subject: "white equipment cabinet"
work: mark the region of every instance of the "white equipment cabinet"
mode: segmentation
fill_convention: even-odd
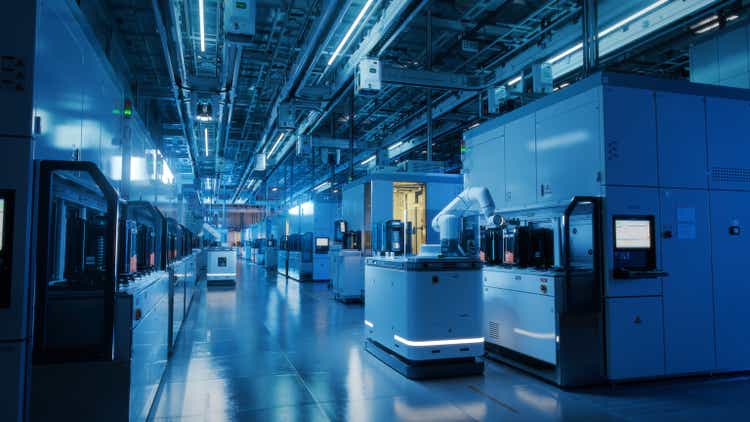
[[[482,332],[482,263],[475,257],[455,257],[411,256],[407,257],[379,257],[367,258],[365,270],[365,327],[368,339],[366,344],[367,350],[405,376],[414,379],[483,373],[484,363],[478,358],[484,354],[484,340]]]
[[[362,301],[364,298],[364,267],[365,259],[360,250],[342,249],[337,248],[330,251],[331,282],[334,298],[343,302],[354,301]]]
[[[206,277],[208,285],[233,285],[236,283],[237,269],[237,253],[233,248],[225,247],[218,247],[214,248],[210,248],[206,250],[208,265]]]

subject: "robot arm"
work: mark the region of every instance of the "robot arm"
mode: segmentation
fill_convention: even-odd
[[[435,231],[439,232],[446,229],[445,225],[450,220],[454,220],[448,217],[457,217],[470,210],[478,209],[487,221],[493,221],[495,209],[495,205],[489,190],[485,187],[472,187],[464,190],[432,219],[431,226]]]
[[[495,204],[487,188],[483,187],[474,187],[466,189],[462,192],[434,217],[431,223],[432,228],[440,233],[441,253],[448,255],[455,255],[464,256],[465,253],[459,244],[461,235],[461,216],[466,212],[472,210],[479,210],[490,224],[496,224],[494,212],[495,212]]]

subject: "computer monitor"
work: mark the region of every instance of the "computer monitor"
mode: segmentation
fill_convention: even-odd
[[[647,218],[642,219],[636,218],[617,218],[614,220],[615,232],[615,249],[648,249],[652,247],[652,220]]]
[[[616,270],[628,270],[647,271],[654,270],[656,266],[655,237],[654,233],[655,227],[653,216],[614,216],[613,222],[614,264]]]
[[[317,237],[315,240],[315,246],[318,247],[328,247],[329,245],[329,238],[325,237]]]

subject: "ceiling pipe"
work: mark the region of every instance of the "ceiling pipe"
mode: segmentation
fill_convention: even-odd
[[[192,140],[192,131],[188,131],[188,126],[190,122],[189,114],[187,120],[182,109],[181,92],[176,82],[175,75],[168,43],[168,34],[165,28],[163,18],[159,4],[159,0],[152,0],[152,5],[154,13],[154,17],[159,35],[163,53],[170,79],[170,88],[172,92],[185,139],[188,144],[187,150],[193,169],[194,176],[198,178],[198,167],[193,149]]]
[[[304,71],[308,70],[316,57],[314,53],[319,49],[319,45],[326,31],[333,30],[330,24],[337,11],[345,12],[337,6],[342,2],[339,0],[324,0],[323,11],[317,19],[311,34],[307,43],[292,67],[289,77],[277,96],[270,109],[271,111],[259,143],[257,145],[255,152],[259,153],[264,147],[274,126],[274,122],[277,116],[277,109],[280,104],[289,97],[290,93],[295,92],[304,76]],[[248,161],[235,191],[231,199],[232,203],[236,199],[240,191],[245,184],[250,174],[253,167],[254,159],[252,157]]]
[[[312,132],[322,123],[335,108],[353,89],[353,70],[356,57],[363,57],[371,52],[374,48],[379,46],[376,55],[380,56],[400,35],[427,4],[431,0],[422,0],[410,10],[405,18],[401,13],[410,1],[406,1],[391,4],[387,7],[394,8],[383,13],[383,18],[373,28],[379,28],[376,30],[372,29],[368,35],[355,50],[344,68],[350,70],[349,74],[337,78],[338,84],[330,91],[334,94],[329,98],[321,100],[325,103],[323,110],[315,120],[304,127],[299,128],[298,133]],[[232,201],[236,200],[249,172],[252,161],[249,161],[248,167],[233,196]],[[274,166],[267,174],[273,174],[283,160],[286,153],[289,149],[282,153]],[[398,21],[398,26],[391,31],[391,26]],[[298,85],[298,89],[302,89],[302,85]]]

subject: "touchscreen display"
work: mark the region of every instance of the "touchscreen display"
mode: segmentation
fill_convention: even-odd
[[[651,220],[647,219],[615,219],[615,249],[649,249],[652,245],[651,232]]]

